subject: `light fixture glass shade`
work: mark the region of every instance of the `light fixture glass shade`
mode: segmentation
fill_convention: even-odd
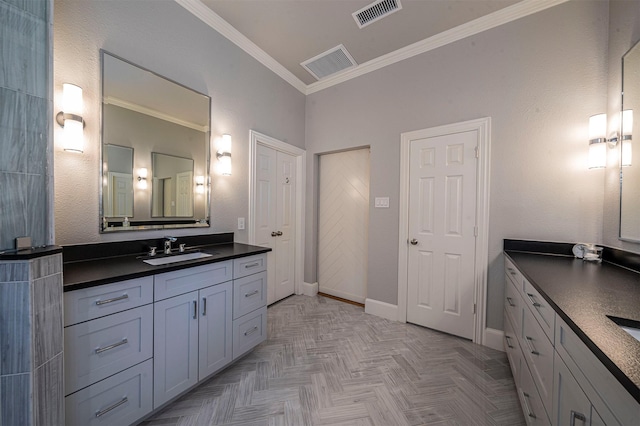
[[[633,110],[629,109],[630,110],[624,110],[622,113],[622,135],[625,136],[630,135],[632,134],[633,126]]]
[[[83,106],[82,89],[75,85],[67,83],[63,83],[63,112],[69,114],[82,115],[83,111]]]
[[[604,168],[606,165],[606,153],[607,145],[606,141],[596,143],[590,143],[589,148],[589,161],[588,167],[589,169],[598,168]]]
[[[622,166],[627,167],[631,166],[632,164],[632,145],[631,140],[624,140],[622,143],[621,162]]]
[[[232,140],[231,135],[227,134],[223,134],[221,138],[221,139],[218,151],[221,152],[226,152],[231,153],[232,144]]]
[[[589,117],[589,140],[591,141],[597,139],[606,138],[606,132],[607,122],[606,114],[600,114]]]
[[[83,153],[83,122],[70,119],[66,119],[65,122],[63,131],[64,143],[64,150],[69,151]]]
[[[223,153],[226,155],[220,155],[219,158],[219,169],[221,174],[226,176],[230,176],[232,170],[231,155],[227,153]]]
[[[195,180],[196,186],[196,193],[198,194],[202,194],[205,192],[204,187],[204,180],[205,182],[204,176],[196,176]]]

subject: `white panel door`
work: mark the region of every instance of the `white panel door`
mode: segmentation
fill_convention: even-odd
[[[295,260],[295,157],[268,147],[258,144],[256,151],[255,192],[256,211],[255,216],[255,245],[270,247],[274,251],[267,253],[267,268],[268,272],[267,287],[267,303],[270,304],[294,293]]]
[[[477,166],[476,151],[478,132],[474,130],[465,132],[420,138],[418,134],[410,143],[409,222],[408,291],[407,296],[407,321],[463,337],[472,339],[474,330],[474,284],[476,201],[476,170]]]
[[[193,174],[192,170],[187,172],[182,172],[177,174],[176,182],[177,186],[176,190],[177,194],[177,201],[176,216],[181,217],[189,217],[193,216]]]
[[[369,205],[370,149],[366,148],[355,150],[322,155],[320,158],[318,240],[318,284],[320,292],[361,303],[365,303],[367,278]]]

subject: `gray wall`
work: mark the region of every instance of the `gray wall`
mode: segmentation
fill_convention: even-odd
[[[50,199],[48,195],[52,173],[49,166],[51,105],[50,66],[51,1],[39,1],[0,0],[0,38],[2,45],[0,60],[0,249],[14,247],[14,238],[30,235],[35,246],[52,242],[50,220],[51,216]]]
[[[248,217],[249,130],[253,129],[299,147],[304,147],[304,95],[220,35],[172,0],[138,1],[86,1],[56,0],[54,14],[54,92],[56,104],[60,102],[61,86],[66,81],[84,88],[85,152],[79,156],[62,151],[56,134],[55,159],[55,197],[56,243],[65,244],[161,237],[165,231],[103,235],[98,233],[98,207],[100,179],[100,68],[99,49],[103,49],[212,97],[212,139],[215,153],[215,139],[226,132],[232,135],[233,175],[225,178],[213,173],[211,217],[212,227],[203,232],[233,231],[237,225],[237,217]],[[176,235],[203,234],[201,229],[175,231]],[[236,231],[236,241],[248,241],[247,231]],[[215,171],[215,156],[211,167]]]
[[[587,170],[588,116],[606,110],[608,5],[606,1],[572,1],[468,38],[308,96],[306,107],[306,145],[309,159],[307,194],[315,193],[317,168],[314,154],[364,145],[371,145],[371,200],[378,196],[390,196],[390,209],[370,209],[369,239],[368,298],[392,304],[397,304],[400,133],[488,116],[492,118],[490,192],[489,269],[487,326],[502,329],[504,272],[501,252],[503,238],[599,242],[602,235],[603,170]],[[305,282],[316,281],[315,225],[307,228]],[[307,196],[307,224],[315,224],[315,196]]]
[[[622,71],[621,57],[640,39],[640,6],[636,0],[610,0],[610,14],[608,56],[609,74],[607,115],[609,121],[608,125],[609,129],[616,129],[621,107]],[[609,246],[640,253],[640,244],[622,241],[618,240],[619,232],[620,197],[619,188],[619,148],[614,150],[608,150],[605,184],[604,209],[603,244]],[[634,160],[640,161],[640,153],[633,152]],[[640,120],[640,114],[634,111],[634,121]]]

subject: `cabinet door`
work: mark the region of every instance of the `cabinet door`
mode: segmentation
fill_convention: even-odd
[[[198,292],[197,291],[156,302],[154,308],[154,409],[196,384],[198,380],[198,315],[197,306]]]
[[[553,425],[574,425],[578,426],[591,425],[591,403],[563,361],[556,352],[554,361],[555,367],[554,367],[553,420]]]
[[[198,377],[200,381],[217,371],[232,361],[232,282],[227,282],[200,290],[199,351],[199,368]]]

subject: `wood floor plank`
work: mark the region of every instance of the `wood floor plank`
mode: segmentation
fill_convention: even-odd
[[[369,315],[360,307],[321,297],[293,296],[268,308],[268,339],[249,354],[180,398],[141,424],[145,426],[248,425],[299,426],[326,425],[346,426],[455,425],[501,425],[516,426],[525,424],[507,358],[504,353],[474,344],[470,341],[410,324],[400,323]]]

